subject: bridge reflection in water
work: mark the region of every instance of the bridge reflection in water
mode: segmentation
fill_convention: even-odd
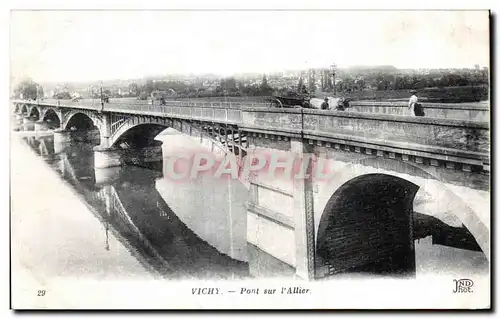
[[[294,275],[294,269],[283,269],[284,265],[247,242],[247,218],[245,206],[246,188],[237,181],[215,181],[203,178],[189,182],[176,183],[165,178],[163,172],[163,162],[144,163],[140,166],[125,166],[102,169],[95,169],[93,151],[94,143],[72,141],[62,148],[54,143],[54,137],[48,132],[22,137],[25,141],[73,187],[93,209],[96,216],[105,226],[106,233],[112,232],[135,256],[145,267],[166,278],[209,278],[230,279],[269,276],[275,273]],[[369,264],[366,269],[347,269],[348,273],[394,273],[394,269],[399,270],[414,269],[425,272],[425,268],[433,269],[457,267],[471,269],[477,272],[488,272],[488,262],[471,234],[463,227],[453,227],[436,218],[417,212],[413,214],[413,229],[410,235],[416,243],[414,250],[415,259],[408,265],[396,265],[393,261],[383,264]],[[179,151],[190,137],[168,136],[164,132],[157,139],[165,139],[163,157],[169,155],[166,148]],[[343,252],[328,246],[318,248],[318,258],[324,257],[335,261]],[[317,278],[332,272],[329,267],[336,267],[326,260],[323,269],[317,269]],[[426,199],[419,196],[412,204],[414,208],[419,210]],[[464,266],[447,264],[449,260],[460,260],[460,264]],[[346,199],[344,210],[352,204],[352,200]],[[22,130],[32,131],[33,127],[24,125]],[[330,223],[328,227],[335,229],[335,224]],[[432,244],[426,242],[432,237]]]
[[[72,186],[92,208],[97,217],[105,226],[106,232],[111,232],[148,268],[165,278],[205,278],[232,279],[250,277],[248,262],[235,258],[246,259],[241,253],[246,247],[234,248],[227,253],[220,252],[228,250],[212,246],[184,224],[182,220],[173,212],[156,187],[156,182],[162,178],[162,163],[153,163],[147,167],[129,166],[110,168],[97,173],[94,168],[93,145],[88,143],[72,142],[58,154],[54,154],[54,138],[50,136],[32,136],[23,138],[37,154],[43,157],[50,166],[58,172],[64,180]],[[231,239],[229,234],[223,232],[220,228],[215,235]],[[246,215],[242,214],[235,217],[246,226]],[[211,210],[210,214],[218,214]],[[231,223],[239,224],[236,220]]]

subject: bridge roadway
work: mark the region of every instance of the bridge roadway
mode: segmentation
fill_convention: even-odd
[[[384,273],[396,270],[411,273],[415,271],[414,241],[411,234],[414,199],[429,196],[436,205],[419,212],[431,215],[453,215],[452,222],[470,232],[485,255],[489,259],[490,235],[489,175],[490,159],[489,121],[432,117],[419,117],[368,112],[349,112],[308,109],[272,109],[261,103],[213,103],[168,101],[166,106],[149,105],[138,103],[122,103],[116,100],[102,106],[84,102],[46,101],[14,101],[16,113],[27,122],[38,120],[35,125],[47,120],[59,128],[54,131],[54,148],[58,150],[57,143],[70,141],[76,131],[96,131],[100,144],[94,151],[96,168],[105,168],[148,157],[161,158],[161,148],[153,141],[157,134],[168,127],[202,141],[207,139],[227,151],[242,155],[257,152],[302,155],[306,153],[322,154],[332,161],[336,176],[327,181],[308,179],[303,180],[257,177],[245,182],[249,192],[247,201],[247,238],[250,243],[279,261],[293,268],[299,277],[310,278],[361,269]]]

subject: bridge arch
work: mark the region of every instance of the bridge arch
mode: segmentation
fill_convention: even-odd
[[[161,142],[155,140],[155,137],[165,130],[169,128],[173,129],[180,133],[198,137],[202,136],[207,139],[212,143],[212,151],[218,156],[224,156],[231,153],[237,157],[237,165],[242,165],[242,162],[238,161],[238,155],[243,158],[247,155],[248,149],[242,146],[235,144],[225,144],[223,135],[229,132],[217,130],[217,128],[212,128],[209,134],[206,130],[206,124],[200,123],[197,125],[192,122],[179,121],[152,117],[140,117],[138,118],[132,117],[121,122],[113,128],[114,124],[112,124],[112,131],[108,141],[108,147],[113,148],[124,148],[154,146],[158,146]],[[247,190],[251,187],[249,179],[243,179],[239,179]]]
[[[465,226],[475,239],[485,255],[489,260],[489,229],[486,225],[488,224],[489,212],[481,212],[475,207],[467,202],[463,197],[465,187],[461,187],[444,182],[438,177],[411,163],[373,156],[366,156],[365,158],[349,163],[336,162],[337,171],[333,177],[323,184],[315,199],[314,206],[314,219],[316,238],[320,241],[320,230],[325,228],[319,224],[326,219],[333,204],[329,202],[332,198],[337,198],[335,194],[345,185],[351,185],[349,181],[355,181],[361,176],[372,174],[376,176],[390,176],[394,179],[400,179],[406,181],[401,183],[409,183],[418,187],[414,197],[416,202],[424,194],[430,194],[437,202],[436,210],[445,210],[454,214],[450,218],[456,219],[455,223]],[[469,191],[468,196],[473,196],[473,202],[481,202],[484,211],[484,201],[490,199],[487,191]],[[411,193],[413,186],[406,185],[406,189]],[[317,247],[322,245],[317,240]]]
[[[86,130],[95,128],[99,129],[101,127],[102,121],[98,116],[93,113],[85,110],[78,110],[76,111],[72,111],[67,114],[63,115],[62,124],[62,129],[69,130],[74,127],[77,130]]]
[[[160,133],[167,128],[171,128],[186,134],[191,135],[191,132],[196,131],[208,138],[221,150],[226,153],[229,152],[237,155],[241,154],[244,157],[247,153],[247,149],[238,145],[224,145],[220,136],[218,138],[204,132],[204,125],[194,125],[189,122],[171,122],[173,121],[157,118],[141,118],[137,119],[132,117],[124,121],[113,130],[109,140],[109,146],[112,147],[124,142],[124,141],[137,139],[136,141],[142,142],[151,141]],[[213,134],[220,135],[227,132],[221,132],[213,130]]]
[[[35,117],[37,119],[41,118],[40,117],[40,111],[38,107],[34,106],[29,110],[28,116],[31,117]]]
[[[149,146],[154,143],[154,138],[164,130],[168,128],[169,126],[165,124],[157,123],[144,123],[128,125],[121,126],[112,136],[109,143],[111,147],[119,146],[124,144],[128,144],[128,146]]]
[[[54,108],[46,108],[44,111],[43,109],[40,118],[45,122],[53,124],[51,123],[53,123],[55,127],[60,127],[61,123],[61,120],[59,115]]]
[[[23,104],[21,108],[21,112],[22,114],[26,114],[28,111],[27,105],[25,104]]]
[[[94,126],[94,121],[89,117],[85,114],[81,113],[76,113],[71,115],[66,122],[64,127],[62,128],[65,130],[74,130],[72,129],[81,130],[85,130],[92,129]]]
[[[349,270],[407,275],[415,272],[415,262],[414,245],[412,233],[412,220],[413,200],[420,187],[404,179],[386,174],[366,174],[351,179],[336,190],[329,200],[325,208],[318,227],[317,254],[333,268],[335,272],[341,272]]]

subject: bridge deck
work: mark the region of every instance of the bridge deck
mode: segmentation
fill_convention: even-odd
[[[272,136],[290,138],[301,138],[313,143],[325,143],[327,147],[345,146],[352,147],[359,152],[377,151],[388,152],[391,157],[403,156],[403,160],[409,156],[462,163],[468,165],[488,166],[490,145],[489,132],[489,122],[476,120],[423,117],[365,112],[349,112],[309,109],[282,109],[265,107],[265,103],[243,102],[207,102],[167,101],[167,106],[151,105],[139,101],[122,103],[118,98],[103,106],[96,101],[86,100],[77,102],[49,100],[41,101],[13,101],[35,106],[59,107],[59,109],[82,109],[141,116],[165,117],[191,121],[192,120],[225,125],[236,125],[243,130],[262,137]],[[443,109],[452,107],[444,104]],[[372,101],[366,105],[373,105]],[[438,104],[432,107],[439,108]]]

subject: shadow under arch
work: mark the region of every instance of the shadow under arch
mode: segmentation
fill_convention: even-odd
[[[96,127],[96,123],[94,123],[94,120],[84,113],[77,112],[73,114],[72,114],[70,118],[67,121],[64,127],[63,128],[64,130],[68,130],[73,128],[77,130],[85,130],[94,128],[95,125]]]
[[[378,173],[390,175],[404,179],[416,185],[422,190],[439,198],[444,198],[454,216],[458,218],[463,225],[472,235],[487,259],[490,259],[489,250],[489,229],[485,221],[483,221],[479,213],[474,210],[461,196],[450,189],[453,185],[447,185],[448,183],[440,178],[414,163],[370,155],[347,163],[337,171],[323,190],[319,196],[320,200],[315,207],[320,209],[315,215],[315,222],[316,232],[318,229],[318,221],[322,218],[317,216],[318,213],[323,214],[327,202],[331,195],[345,183],[354,178],[363,174]]]
[[[40,117],[40,112],[38,108],[39,107],[33,106],[35,107],[32,107],[29,114],[28,115],[30,118],[33,117],[37,119],[41,118]]]
[[[145,146],[150,144],[154,144],[155,139],[158,135],[170,126],[166,125],[155,123],[142,123],[122,128],[113,135],[110,141],[110,147],[116,147],[124,143],[131,144],[137,146]]]
[[[59,116],[56,111],[52,108],[48,108],[44,113],[43,116],[42,121],[46,122],[50,124],[53,124],[54,127],[60,127],[61,123],[61,120]]]
[[[342,185],[330,198],[325,208],[318,228],[317,245],[317,256],[329,266],[329,274],[347,272],[364,272],[382,274],[413,275],[415,271],[415,259],[412,226],[413,200],[420,187],[404,179],[384,174],[366,174],[355,178]]]
[[[100,132],[99,125],[100,123],[87,115],[88,114],[77,112],[70,116],[64,125],[63,129],[71,131],[71,140],[74,142],[88,142],[95,145],[100,145]]]

